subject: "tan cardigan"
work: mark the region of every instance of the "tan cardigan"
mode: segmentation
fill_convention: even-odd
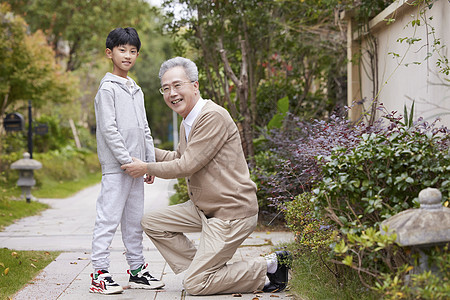
[[[180,126],[180,142],[176,151],[167,151],[155,148],[156,163],[148,163],[149,174],[166,179],[185,177],[190,198],[197,207],[204,212],[207,217],[214,217],[224,220],[233,220],[253,216],[258,213],[258,204],[256,194],[256,185],[250,178],[248,167],[243,152],[239,133],[236,125],[227,111],[222,107],[208,100],[192,126],[187,143],[185,139],[184,126]]]

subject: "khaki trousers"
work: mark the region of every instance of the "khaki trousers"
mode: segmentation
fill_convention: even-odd
[[[253,232],[257,222],[257,215],[248,218],[228,221],[215,218],[208,218],[190,201],[145,214],[141,223],[144,230],[175,273],[177,274],[186,270],[183,284],[186,291],[193,295],[208,295],[226,293],[244,293],[262,289],[266,281],[267,263],[263,257],[256,257],[249,260],[227,264],[243,241]],[[183,233],[191,233],[201,231],[200,242],[197,250],[194,245]]]

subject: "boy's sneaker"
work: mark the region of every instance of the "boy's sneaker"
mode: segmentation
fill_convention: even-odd
[[[141,266],[139,271],[136,273],[137,270],[132,271],[128,270],[128,274],[130,274],[129,283],[130,288],[141,289],[155,289],[163,287],[165,284],[161,281],[155,278],[151,275],[150,274],[147,269],[148,265],[146,262],[145,264]],[[132,274],[135,273],[135,275]]]
[[[123,292],[123,288],[113,280],[111,275],[110,275],[108,271],[104,270],[102,270],[97,272],[97,274],[91,274],[92,279],[91,284],[89,291],[92,293],[109,294],[116,294],[121,293]]]

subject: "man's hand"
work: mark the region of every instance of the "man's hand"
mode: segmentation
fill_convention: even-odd
[[[148,184],[150,184],[154,183],[155,176],[152,176],[147,173],[144,178],[144,182]]]
[[[144,176],[147,172],[147,163],[144,162],[138,159],[133,157],[133,162],[131,163],[122,165],[121,167],[125,172],[126,173],[134,178],[136,178]]]

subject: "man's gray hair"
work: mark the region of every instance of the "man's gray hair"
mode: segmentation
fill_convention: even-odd
[[[183,67],[189,80],[192,81],[198,81],[198,69],[195,63],[189,59],[182,57],[175,57],[168,60],[167,60],[161,65],[159,73],[159,79],[161,80],[163,76],[169,69],[180,66]]]

